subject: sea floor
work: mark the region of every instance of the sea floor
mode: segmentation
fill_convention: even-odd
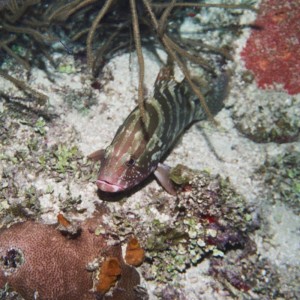
[[[254,264],[261,264],[257,269],[260,274],[259,288],[254,284],[249,288],[230,281],[225,269],[213,272],[210,260],[214,257],[209,255],[177,272],[171,278],[160,280],[158,275],[151,278],[144,274],[152,267],[149,260],[136,269],[140,272],[143,287],[148,291],[149,299],[204,299],[300,299],[299,279],[300,275],[300,218],[299,214],[300,186],[300,139],[299,130],[300,94],[289,94],[279,84],[263,89],[257,86],[255,79],[249,73],[240,55],[251,32],[251,28],[244,28],[240,36],[233,41],[235,51],[233,60],[226,67],[231,73],[230,86],[224,107],[215,117],[217,127],[207,120],[194,124],[180,137],[164,162],[173,167],[179,164],[198,171],[207,171],[210,175],[228,179],[235,191],[245,199],[245,207],[250,207],[250,217],[256,228],[249,231],[248,235],[255,245],[255,253],[245,257],[245,265],[252,260]],[[63,68],[55,69],[49,66],[53,81],[40,69],[34,68],[28,82],[31,87],[49,96],[49,101],[44,108],[23,100],[25,96],[11,83],[0,77],[0,90],[10,95],[11,99],[0,97],[1,128],[0,161],[0,176],[2,184],[0,199],[1,224],[32,218],[47,224],[57,223],[57,214],[63,211],[69,219],[79,221],[92,216],[98,205],[105,204],[114,218],[118,215],[130,222],[132,214],[139,219],[137,229],[158,220],[170,224],[175,219],[166,213],[168,205],[179,200],[165,192],[153,177],[132,193],[115,199],[102,197],[95,184],[97,168],[88,163],[86,157],[94,151],[105,148],[110,144],[118,128],[137,103],[137,59],[134,53],[117,56],[108,62],[97,79],[97,89],[91,88],[92,81],[87,71],[77,63],[72,55],[57,55],[56,60],[71,70],[65,73]],[[156,77],[161,67],[160,63],[148,49],[144,49],[146,71],[145,76],[146,97],[151,95]],[[27,202],[28,198],[37,200],[25,208],[28,215],[15,216],[15,221],[6,212],[13,203]],[[240,254],[240,250],[234,248],[223,253],[221,259],[234,269],[229,260]],[[256,14],[248,12],[240,18],[240,23],[253,22]],[[10,74],[17,77],[25,75],[23,71],[15,67]],[[159,203],[166,206],[163,210],[157,209]],[[106,223],[112,222],[113,217],[107,216]],[[243,278],[243,282],[251,282],[251,278]],[[120,220],[120,226],[124,226],[125,220]],[[164,59],[165,53],[158,51]],[[188,257],[193,254],[183,252]]]

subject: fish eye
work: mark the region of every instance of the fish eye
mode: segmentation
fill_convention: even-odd
[[[131,158],[126,162],[126,166],[131,167],[135,164],[135,159],[133,157],[129,157]]]

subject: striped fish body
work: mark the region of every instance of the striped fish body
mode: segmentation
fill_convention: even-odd
[[[173,79],[168,68],[163,68],[160,72],[156,80],[154,94],[152,98],[145,102],[145,123],[141,118],[141,113],[138,107],[133,110],[119,128],[111,144],[104,150],[100,150],[93,153],[89,157],[95,160],[100,160],[101,164],[98,178],[96,182],[99,189],[106,192],[119,192],[124,191],[137,185],[154,172],[157,178],[168,191],[173,194],[174,192],[166,176],[168,169],[161,165],[160,162],[186,127],[195,121],[205,118],[205,114],[201,108],[199,101],[191,93],[185,80],[179,83]]]

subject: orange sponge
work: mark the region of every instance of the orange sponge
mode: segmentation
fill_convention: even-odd
[[[145,256],[145,252],[143,248],[142,249],[136,237],[132,237],[128,242],[126,250],[125,259],[126,263],[133,266],[137,266],[141,265],[144,260]]]
[[[96,287],[97,292],[105,293],[113,286],[114,286],[118,278],[121,274],[121,268],[119,260],[117,257],[107,257],[105,261],[102,263],[99,276],[99,281]]]
[[[57,220],[59,224],[65,227],[67,227],[71,225],[71,222],[68,220],[66,218],[63,214],[59,213],[57,216]]]

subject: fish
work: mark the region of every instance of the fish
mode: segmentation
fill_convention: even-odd
[[[169,178],[170,167],[161,162],[181,135],[185,129],[195,122],[206,118],[206,114],[201,105],[199,100],[192,92],[186,80],[178,82],[174,79],[172,70],[168,67],[163,67],[160,71],[155,82],[153,96],[144,103],[145,109],[144,119],[143,120],[138,106],[130,113],[123,123],[118,129],[110,145],[105,149],[97,150],[87,157],[95,161],[100,161],[100,168],[98,178],[95,182],[101,191],[110,193],[123,192],[132,188],[144,181],[152,172],[156,178],[166,191],[175,196],[177,191]],[[221,109],[228,80],[226,75],[216,80],[217,84],[212,84],[205,95],[208,106],[212,113],[216,113]]]

